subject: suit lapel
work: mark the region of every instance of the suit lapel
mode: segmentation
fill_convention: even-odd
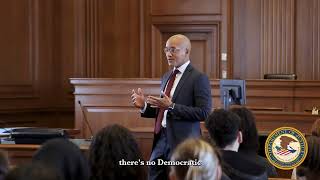
[[[172,98],[172,102],[175,102],[175,100],[180,91],[184,84],[187,80],[191,73],[193,68],[191,65],[192,64],[189,64],[186,69],[181,78],[175,90]]]

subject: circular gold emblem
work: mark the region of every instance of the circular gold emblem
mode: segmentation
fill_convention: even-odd
[[[294,128],[290,127],[280,127],[269,134],[265,144],[265,153],[267,158],[271,164],[280,169],[289,170],[294,168],[298,166],[303,162],[306,157],[308,149],[307,143],[305,138],[303,134],[298,130]]]

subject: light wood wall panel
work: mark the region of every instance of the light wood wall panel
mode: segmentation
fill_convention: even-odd
[[[233,39],[233,67],[229,69],[233,71],[232,78],[251,79],[261,79],[265,73],[293,73],[297,74],[299,80],[320,80],[320,60],[319,52],[320,36],[319,32],[320,22],[320,2],[317,0],[303,1],[305,0],[241,0],[237,1],[233,1]]]
[[[297,71],[298,77],[301,77],[302,79],[315,80],[320,79],[320,12],[319,14],[320,8],[320,2],[317,0],[304,1],[302,0],[297,0],[297,20],[296,31],[297,37],[296,41],[297,41],[296,45],[297,65]]]
[[[232,16],[233,16],[233,51],[233,67],[228,71],[232,71],[232,78],[239,78],[244,79],[248,78],[255,79],[260,79],[261,63],[261,44],[260,40],[261,34],[261,12],[260,10],[261,6],[261,2],[258,0],[234,0],[232,6],[233,12]]]
[[[179,0],[170,1],[150,0],[113,0],[109,1],[101,0],[80,0],[75,2],[75,25],[77,29],[75,43],[76,41],[76,55],[77,62],[75,66],[82,72],[82,77],[103,77],[107,78],[144,77],[160,77],[168,68],[163,61],[163,53],[159,55],[159,49],[163,49],[163,42],[170,36],[164,35],[165,39],[162,39],[162,33],[168,34],[183,33],[187,34],[198,40],[203,41],[202,45],[197,44],[199,51],[194,51],[193,58],[198,60],[195,63],[200,69],[205,71],[211,78],[216,78],[220,76],[220,63],[221,43],[225,52],[230,52],[227,41],[229,37],[225,35],[230,32],[226,23],[230,21],[227,17],[226,13],[230,13],[229,6],[232,0],[228,0],[224,3],[220,0],[209,1],[207,0],[199,2],[194,0],[183,1]],[[221,32],[222,28],[228,32],[225,33]],[[199,8],[193,8],[195,4]]]
[[[80,0],[72,2],[74,3],[75,20],[75,26],[77,29],[75,32],[75,39],[76,45],[75,43],[76,62],[76,66],[78,70],[82,77],[98,77],[101,69],[100,68],[101,65],[100,60],[101,35],[100,34],[101,29],[101,24],[99,21],[101,16],[100,15],[101,10],[99,9],[100,5],[100,1],[96,0]]]
[[[233,47],[234,51],[233,72],[233,78],[250,79],[258,79],[263,78],[263,75],[269,73],[296,73],[295,66],[296,66],[295,55],[295,0],[241,0],[239,1],[234,1],[233,9],[234,25],[234,42]]]
[[[139,77],[140,65],[140,29],[141,23],[140,19],[141,12],[142,0],[112,0],[108,1],[99,1],[100,10],[98,23],[102,26],[100,27],[101,34],[100,41],[101,56],[101,60],[99,77]],[[150,51],[150,48],[146,49]]]
[[[0,31],[2,37],[0,43],[0,52],[1,56],[0,67],[1,74],[0,79],[0,89],[2,98],[17,98],[17,96],[31,98],[38,95],[35,91],[36,85],[36,74],[39,64],[37,60],[38,56],[37,56],[35,48],[38,42],[37,35],[33,32],[38,28],[37,8],[35,2],[30,0],[21,2],[17,0],[12,1],[0,1],[0,24],[3,26]]]
[[[264,74],[268,74],[273,73],[273,74],[286,73],[295,73],[294,43],[295,28],[294,27],[295,0],[269,0],[267,1],[261,1],[261,72],[260,77],[263,77]]]
[[[50,112],[67,112],[72,113],[73,101],[72,87],[67,78],[74,77],[137,78],[159,78],[168,68],[163,52],[164,43],[170,35],[177,33],[185,34],[191,39],[193,47],[191,58],[192,64],[212,78],[220,78],[223,70],[227,72],[229,78],[260,79],[264,73],[296,73],[299,80],[320,80],[320,61],[319,57],[320,37],[319,31],[320,23],[320,3],[316,0],[305,1],[301,0],[207,0],[200,1],[190,0],[72,0],[13,0],[0,2],[0,50],[1,54],[0,69],[0,112],[37,112],[38,110]],[[221,53],[227,53],[227,61],[221,61]]]
[[[52,16],[50,16],[50,2],[42,2],[34,0],[29,0],[22,3],[19,1],[1,1],[1,25],[4,27],[0,29],[0,33],[3,39],[0,43],[2,53],[1,70],[1,98],[5,103],[1,103],[0,109],[4,110],[15,109],[40,108],[44,103],[45,99],[44,97],[49,94],[50,85],[47,81],[53,80],[48,76],[52,71],[50,67],[53,58],[49,55],[52,53],[52,40],[51,36],[52,30]],[[46,100],[50,101],[48,95]]]
[[[32,118],[39,111],[44,112],[42,118],[49,119],[55,113],[59,115],[59,119],[71,119],[73,106],[73,90],[67,79],[73,77],[102,77],[113,78],[160,77],[168,68],[164,62],[162,50],[164,43],[169,36],[175,33],[184,33],[189,36],[193,43],[193,53],[191,57],[195,66],[213,78],[220,77],[220,51],[230,52],[229,43],[230,38],[224,30],[230,33],[229,18],[231,0],[224,1],[218,0],[211,1],[207,0],[199,2],[195,0],[182,1],[178,0],[171,1],[151,0],[22,0],[0,1],[0,34],[1,38],[0,47],[2,61],[0,61],[0,112],[6,113],[1,117],[8,118],[8,112],[14,121],[22,117],[21,112],[29,112],[28,119]],[[152,48],[158,46],[157,51]]]
[[[57,83],[56,90],[59,94],[57,99],[60,101],[54,103],[59,107],[69,108],[75,106],[70,102],[74,100],[73,99],[73,88],[69,82],[69,78],[75,76],[80,77],[84,77],[81,71],[77,68],[81,62],[76,57],[75,49],[76,45],[76,38],[75,34],[77,31],[75,24],[75,16],[76,18],[75,9],[75,3],[71,0],[62,0],[56,1],[55,14],[55,19],[54,21],[56,25],[55,47],[56,51],[54,54],[54,56],[56,67],[54,74],[55,82]]]
[[[12,1],[0,1],[0,34],[1,38],[0,47],[1,51],[0,72],[0,120],[5,122],[7,126],[38,126],[63,127],[63,121],[66,127],[72,127],[73,118],[72,106],[73,108],[72,88],[68,82],[68,79],[72,73],[73,57],[72,32],[68,24],[75,21],[70,19],[74,16],[63,16],[69,13],[72,14],[73,5],[73,1],[28,0],[24,1],[14,0]]]
[[[75,21],[77,29],[76,36],[76,57],[79,62],[77,66],[83,77],[111,77],[115,78],[124,77],[139,77],[140,73],[140,33],[140,29],[143,32],[141,21],[143,14],[142,10],[143,4],[143,0],[112,0],[108,1],[102,0],[80,0],[75,2],[74,0],[76,17]]]

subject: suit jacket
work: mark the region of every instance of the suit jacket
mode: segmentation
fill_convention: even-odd
[[[205,120],[211,111],[212,106],[211,91],[210,85],[208,77],[204,74],[198,71],[189,64],[186,69],[181,78],[175,90],[171,101],[175,103],[175,106],[173,110],[168,111],[166,124],[167,138],[171,153],[177,145],[184,140],[189,137],[199,137],[201,134],[200,125],[200,121]],[[146,111],[142,115],[142,117],[151,117],[156,118],[158,113],[158,109],[152,108],[148,104]],[[166,85],[172,71],[168,71],[170,72],[165,73],[161,81],[161,90],[164,91]],[[155,145],[158,138],[155,134],[153,145]]]

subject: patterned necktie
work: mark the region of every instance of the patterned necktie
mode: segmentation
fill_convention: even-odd
[[[154,133],[157,134],[159,133],[161,128],[161,123],[164,115],[164,111],[167,109],[160,108],[158,113],[158,117],[157,115],[154,131]],[[165,94],[169,97],[170,97],[170,93],[174,83],[176,76],[176,74],[180,72],[180,71],[176,69],[170,76],[170,79],[168,81],[167,86],[165,90]]]

